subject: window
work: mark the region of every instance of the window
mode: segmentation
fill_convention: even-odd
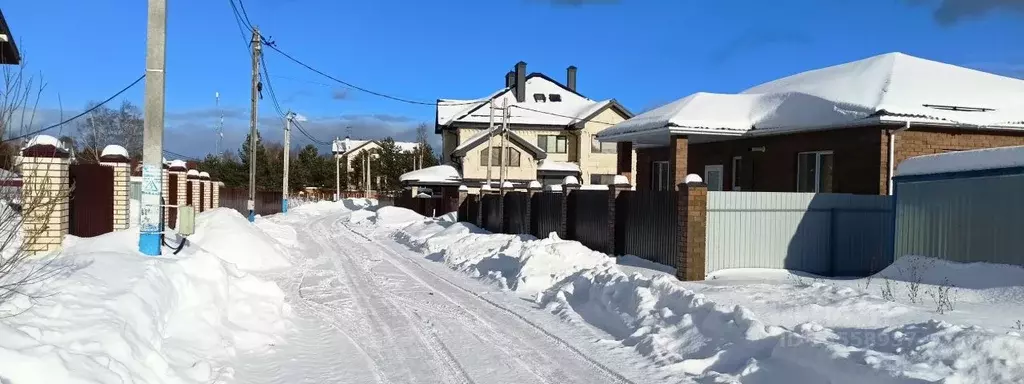
[[[614,179],[615,175],[613,174],[592,174],[590,178],[590,184],[595,185],[609,185],[614,183]]]
[[[558,94],[549,94],[548,97],[549,101],[554,102],[561,102],[562,100],[560,95]]]
[[[616,152],[616,147],[617,143],[613,142],[600,142],[595,134],[592,138],[592,146],[591,151],[592,153],[615,154]]]
[[[490,156],[491,166],[499,166],[502,164],[500,154],[502,148],[495,146],[491,152],[486,148],[481,150],[480,163],[481,166],[487,166],[487,160],[489,154]],[[519,167],[521,154],[516,148],[507,147],[506,150],[507,166],[512,167]]]
[[[704,182],[706,183],[708,191],[721,191],[723,188],[723,182],[724,166],[719,164],[720,165],[709,165],[705,166],[704,177]]]
[[[555,154],[567,153],[567,137],[560,135],[557,136],[553,135],[540,135],[538,138],[538,147],[548,153],[557,153]]]
[[[738,156],[732,158],[731,181],[732,179],[731,185],[732,184],[731,190],[736,191],[741,191],[742,157]]]
[[[797,175],[797,192],[806,192],[825,193],[832,192],[833,171],[834,163],[832,151],[821,151],[819,152],[810,152],[798,154]]]
[[[668,161],[655,161],[652,165],[652,189],[658,191],[668,191],[673,190],[671,183],[671,176]]]
[[[535,93],[533,95],[535,102],[546,102],[545,95],[541,93]]]

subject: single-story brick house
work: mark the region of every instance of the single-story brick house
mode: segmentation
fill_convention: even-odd
[[[618,143],[619,174],[628,175],[639,189],[671,189],[692,172],[701,175],[711,190],[888,194],[891,188],[891,178],[898,163],[913,156],[963,150],[1016,145],[1024,145],[1024,81],[893,52],[834,66],[809,71],[761,84],[737,94],[696,93],[607,128],[597,135],[601,141]],[[636,149],[635,176],[629,168],[631,149]]]

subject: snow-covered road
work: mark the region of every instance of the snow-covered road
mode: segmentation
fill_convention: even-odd
[[[340,382],[365,383],[614,383],[651,382],[643,373],[643,368],[601,350],[585,333],[550,330],[551,324],[541,324],[517,313],[528,305],[510,311],[509,305],[520,307],[508,297],[492,298],[487,295],[511,296],[445,270],[430,269],[429,261],[402,251],[394,243],[352,227],[344,210],[314,215],[276,217],[272,224],[283,237],[293,237],[291,257],[295,267],[276,276],[297,315],[296,328],[282,345],[239,355],[235,377],[239,382],[254,383]],[[609,359],[616,368],[608,368]]]

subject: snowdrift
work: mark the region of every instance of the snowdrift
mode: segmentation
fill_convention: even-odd
[[[591,250],[574,241],[517,235],[492,234],[470,224],[411,217],[411,212],[383,209],[366,214],[366,223],[405,223],[393,233],[395,239],[450,267],[524,295],[532,296],[537,304],[566,321],[592,328],[603,338],[609,338],[644,355],[669,372],[698,378],[699,382],[790,383],[915,383],[940,381],[950,383],[1024,383],[1024,339],[1015,335],[1000,335],[975,327],[963,327],[937,321],[931,321],[878,329],[832,329],[809,322],[790,329],[763,323],[746,307],[720,305],[683,286],[671,276],[659,275],[625,274],[616,264],[615,259]]]
[[[240,214],[236,211],[228,208],[217,208],[198,215],[196,219],[196,233],[188,239],[194,246],[198,246],[210,253],[214,254],[246,271],[260,271],[284,268],[291,265],[283,255],[284,251],[280,245],[252,225]]]
[[[200,246],[187,247],[177,256],[146,257],[137,252],[138,231],[120,231],[92,238],[66,237],[63,253],[33,261],[32,267],[62,268],[63,273],[34,287],[39,296],[31,300],[22,296],[0,305],[0,313],[9,316],[0,318],[0,383],[203,383],[231,379],[233,371],[224,363],[240,351],[273,346],[289,327],[290,310],[279,287],[245,272],[240,268],[257,268],[273,264],[281,257],[260,233],[233,211],[215,210],[201,215],[196,237]]]

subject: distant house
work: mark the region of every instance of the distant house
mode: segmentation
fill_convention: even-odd
[[[504,87],[481,99],[471,100],[440,99],[437,106],[435,132],[442,135],[442,159],[445,164],[453,165],[461,172],[465,185],[475,188],[484,184],[488,175],[488,159],[490,159],[492,181],[496,184],[500,177],[498,171],[501,162],[505,160],[507,179],[520,187],[534,180],[539,180],[545,184],[558,184],[565,176],[572,175],[589,184],[609,184],[619,167],[632,168],[631,162],[621,165],[616,162],[616,144],[597,142],[595,133],[633,115],[613,99],[601,101],[591,100],[578,93],[576,87],[576,67],[568,66],[565,85],[541,73],[526,74],[526,63],[520,61],[505,77]],[[498,108],[508,104],[508,148],[505,155],[501,156],[500,128],[489,130],[492,113],[491,103]],[[493,113],[495,125],[500,126],[502,111],[497,109]]]
[[[1024,81],[897,53],[889,53],[835,66],[805,72],[761,84],[737,94],[696,93],[637,116],[599,132],[600,140],[636,148],[636,183],[638,189],[672,189],[691,173],[702,175],[710,190],[729,190],[793,192],[833,192],[863,194],[888,194],[895,165],[910,157],[952,151],[1018,145],[1024,145]],[[629,151],[620,152],[619,162],[628,162]]]
[[[353,140],[348,137],[343,138],[345,139],[335,140],[332,145],[332,151],[335,156],[340,157],[340,161],[344,164],[349,164],[348,171],[350,177],[355,170],[351,167],[351,161],[357,157],[363,152],[380,148],[380,142],[376,140]],[[418,143],[396,141],[395,144],[402,152],[409,153],[414,153],[419,147]]]
[[[17,65],[21,63],[21,57],[16,45],[15,40],[5,19],[1,11],[0,14],[0,64]]]

